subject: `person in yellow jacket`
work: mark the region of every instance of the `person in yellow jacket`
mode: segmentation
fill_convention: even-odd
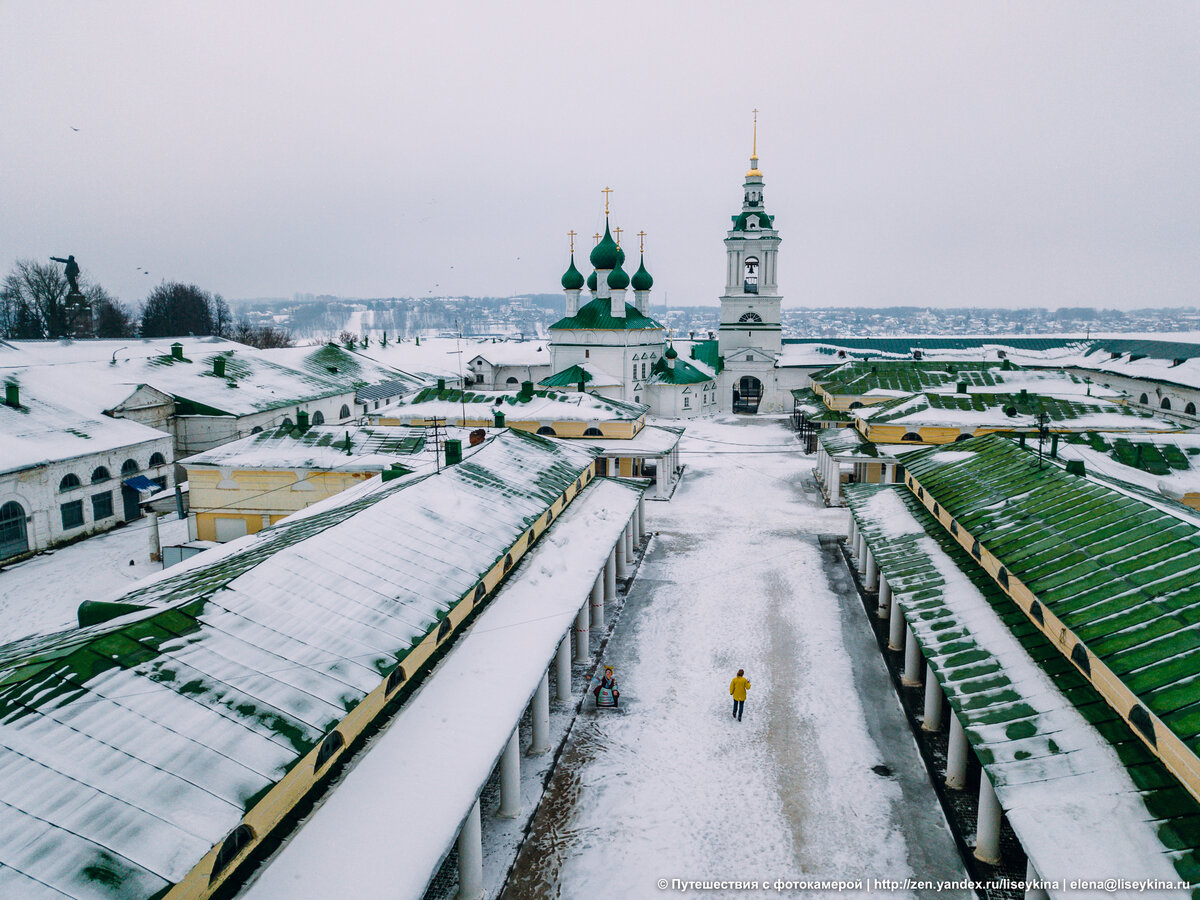
[[[744,669],[739,669],[735,678],[731,681],[730,688],[730,693],[734,699],[733,708],[733,717],[740,721],[742,717],[742,713],[748,690],[751,686],[750,681],[744,677]]]

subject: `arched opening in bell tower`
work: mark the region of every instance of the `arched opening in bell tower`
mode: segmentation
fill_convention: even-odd
[[[745,259],[744,266],[744,278],[743,283],[744,293],[758,293],[758,277],[759,261],[757,257],[750,256]]]

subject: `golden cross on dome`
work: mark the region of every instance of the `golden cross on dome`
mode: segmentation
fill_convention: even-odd
[[[601,238],[600,232],[599,234],[598,232],[593,235],[595,244],[598,244]]]
[[[606,218],[609,214],[609,195],[613,192],[612,189],[606,186],[602,191],[605,195],[605,210]]]
[[[646,236],[646,232],[642,231],[638,232],[639,240],[639,247],[640,253],[644,253],[644,237]]]
[[[573,255],[574,247],[574,238],[577,233],[573,230],[569,230],[568,234],[570,238],[570,244],[571,252]]]
[[[757,159],[756,144],[757,118],[758,111],[756,107],[753,111],[754,117],[753,145],[752,156]]]
[[[619,249],[620,246],[620,235],[623,229],[616,227],[613,229],[616,235],[616,242]]]

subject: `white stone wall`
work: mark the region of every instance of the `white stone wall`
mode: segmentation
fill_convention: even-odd
[[[1192,419],[1199,417],[1185,413],[1189,403],[1195,404],[1195,410],[1200,411],[1200,389],[1195,389],[1172,385],[1094,370],[1078,368],[1064,370],[1080,378],[1088,378],[1095,384],[1125,393],[1130,404],[1159,412],[1165,411],[1162,405],[1164,399],[1170,403],[1169,413]],[[1146,395],[1146,404],[1141,403],[1142,395]]]
[[[131,458],[139,465],[138,474],[154,479],[166,477],[168,487],[174,485],[172,437],[165,435],[126,447],[72,458],[0,476],[0,507],[12,500],[18,502],[26,511],[26,530],[31,551],[41,550],[65,540],[108,530],[125,520],[122,493],[122,465]],[[83,525],[68,529],[63,529],[61,505],[82,500]],[[113,515],[98,521],[94,518],[91,497],[105,492],[111,492]],[[61,480],[70,473],[79,477],[82,486],[63,492],[58,491]],[[101,466],[108,469],[110,480],[96,484],[91,483],[92,473]],[[163,454],[165,465],[150,468],[150,458],[155,452]]]
[[[176,416],[172,421],[177,458],[182,459],[254,433],[255,429],[273,430],[289,419],[295,424],[297,411],[307,411],[312,424],[315,412],[322,412],[325,425],[349,424],[356,421],[359,414],[354,391],[265,411],[239,416]],[[345,417],[340,415],[344,405],[350,414]]]

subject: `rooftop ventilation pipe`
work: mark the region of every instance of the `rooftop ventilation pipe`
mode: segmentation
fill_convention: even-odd
[[[298,432],[305,432],[309,427],[309,417],[308,412],[303,410],[297,413],[296,421]]]
[[[517,398],[523,402],[527,402],[532,399],[534,386],[532,381],[524,381],[522,383],[520,391]]]
[[[1085,475],[1085,465],[1083,460],[1069,460],[1066,464],[1066,469],[1067,473],[1081,477]]]
[[[445,378],[438,378],[437,381],[437,391],[441,392],[446,390],[446,382]]]
[[[445,460],[447,467],[462,462],[462,442],[458,439],[447,439],[445,442]]]
[[[1057,458],[1058,453],[1059,437],[1060,437],[1058,433],[1054,433],[1051,437],[1051,450],[1050,454],[1051,458]]]
[[[501,411],[494,411],[494,425],[498,428],[505,428],[505,414]]]
[[[183,360],[183,344],[176,342],[171,345],[171,357],[178,360]]]
[[[381,476],[383,483],[405,475],[410,474],[411,470],[398,463],[393,463],[389,468],[382,471]]]
[[[968,384],[965,382],[959,382],[957,385],[957,393],[962,394],[968,394]]]
[[[5,404],[10,407],[15,408],[20,408],[19,387],[18,383],[8,382],[5,386]]]
[[[226,362],[224,357],[218,356],[213,359],[213,374],[218,377],[225,377],[225,366]]]

